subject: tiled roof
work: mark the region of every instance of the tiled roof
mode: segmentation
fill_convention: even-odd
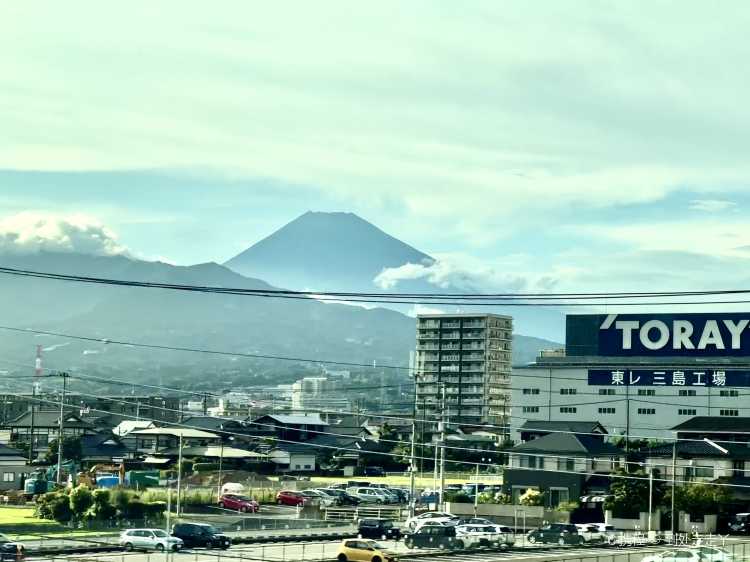
[[[728,458],[742,460],[750,460],[750,447],[741,443],[729,443],[723,442],[716,445],[727,451],[726,453],[707,442],[703,441],[678,441],[676,446],[677,448],[676,452],[678,456],[685,457],[695,457]],[[651,456],[664,457],[672,457],[674,448],[674,444],[670,443],[640,450],[647,457]]]
[[[620,456],[624,454],[622,450],[593,436],[572,434],[568,433],[552,433],[534,440],[523,443],[512,448],[511,452],[557,453],[570,453],[589,456],[605,455],[608,456]]]
[[[607,433],[606,429],[597,421],[572,421],[560,420],[556,421],[538,420],[527,420],[521,427],[520,431],[552,431],[582,433]]]
[[[34,412],[34,425],[36,428],[59,427],[59,411],[45,410],[38,410]],[[78,416],[66,411],[64,419],[64,427],[92,428],[91,424],[84,421]],[[31,412],[29,411],[15,419],[6,423],[6,426],[12,428],[25,428],[31,426]]]
[[[695,416],[672,428],[673,431],[688,431],[720,433],[721,432],[746,432],[750,433],[750,417],[707,416]]]

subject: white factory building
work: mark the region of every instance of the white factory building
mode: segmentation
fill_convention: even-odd
[[[520,441],[519,428],[528,420],[567,421],[599,421],[611,435],[629,434],[633,440],[640,437],[663,438],[672,436],[671,428],[695,416],[737,417],[750,415],[750,314],[731,313],[727,314],[652,314],[568,315],[566,321],[566,349],[544,352],[530,365],[512,368],[511,438]]]

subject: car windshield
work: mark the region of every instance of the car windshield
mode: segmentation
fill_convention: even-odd
[[[152,531],[155,536],[160,538],[164,538],[169,536],[165,531],[156,529]]]
[[[248,502],[253,501],[252,498],[251,498],[247,496],[237,496],[236,499],[241,501],[245,501]]]
[[[202,527],[205,533],[212,534],[218,534],[218,530],[214,527],[210,525],[203,525]]]

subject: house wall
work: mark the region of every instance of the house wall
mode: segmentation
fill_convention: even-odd
[[[31,471],[30,467],[24,463],[9,464],[3,463],[0,467],[0,490],[6,491],[13,490],[18,490],[22,489],[22,481]]]
[[[525,455],[521,453],[512,453],[510,456],[510,466],[516,468],[529,467],[528,462],[535,463],[537,469],[542,470],[556,470],[580,472],[590,472],[609,473],[621,465],[621,460],[613,457],[588,458],[580,457],[576,457],[572,454],[551,455],[546,457],[542,456],[538,453],[530,454]],[[572,468],[568,463],[569,459],[573,461]]]
[[[728,459],[704,458],[698,458],[690,460],[677,458],[676,465],[677,480],[689,480],[693,482],[707,482],[724,477],[731,477],[733,474],[733,461]],[[652,457],[645,460],[647,468],[652,468],[659,471],[663,478],[670,479],[673,477],[673,469],[671,457]]]

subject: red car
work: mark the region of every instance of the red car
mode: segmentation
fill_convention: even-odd
[[[277,493],[276,502],[280,505],[301,506],[305,504],[305,499],[300,493],[293,491],[281,491]]]
[[[248,497],[234,494],[226,494],[220,497],[219,503],[220,507],[227,509],[236,510],[245,513],[249,512],[256,513],[259,511],[259,506],[258,502]]]

